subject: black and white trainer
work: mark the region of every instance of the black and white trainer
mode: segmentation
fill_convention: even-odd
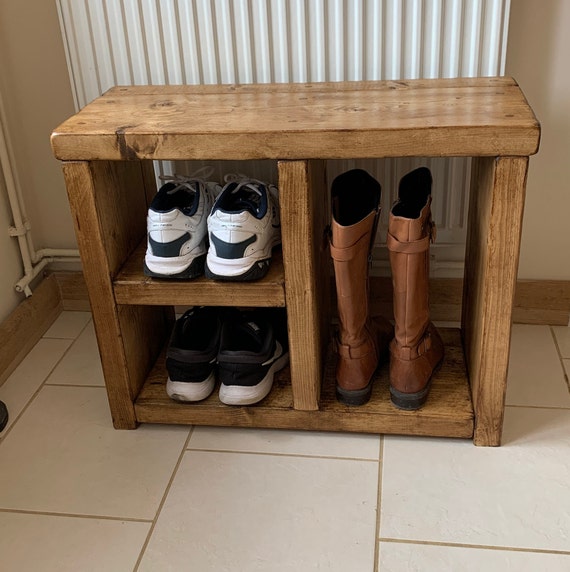
[[[148,210],[147,225],[147,250],[145,255],[144,274],[154,277],[178,279],[191,279],[203,274],[207,248],[207,219],[216,196],[222,189],[219,184],[204,180],[214,172],[209,166],[190,176],[173,175],[160,177],[166,182],[155,195]]]
[[[218,357],[218,373],[221,383],[219,393],[220,402],[230,405],[249,405],[259,402],[268,395],[272,387],[275,373],[287,365],[289,359],[285,309],[269,309],[243,312],[236,312],[224,321]]]
[[[196,307],[187,311],[176,322],[166,354],[166,366],[168,373],[166,389],[168,396],[174,400],[182,402],[191,402],[200,401],[208,397],[213,391],[216,381],[216,363],[222,329],[218,309],[213,307]]]
[[[208,219],[209,247],[206,262],[205,275],[209,278],[222,280],[247,281],[260,279],[267,274],[272,256],[272,249],[281,243],[278,189],[273,185],[241,175],[225,175],[226,184],[216,201]]]

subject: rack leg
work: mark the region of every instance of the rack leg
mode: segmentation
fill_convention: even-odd
[[[64,174],[76,231],[97,337],[113,423],[117,429],[131,429],[137,426],[133,403],[166,336],[172,313],[161,307],[129,306],[116,306],[113,288],[113,278],[129,255],[146,233],[146,218],[149,163],[96,161],[92,162],[68,162],[63,165]]]
[[[501,158],[477,158],[473,160],[473,168],[465,265],[462,327],[466,357],[475,413],[474,444],[482,446],[500,446],[503,422],[513,305],[517,274],[528,161],[527,157]]]
[[[318,410],[325,352],[329,339],[330,312],[329,308],[330,268],[326,230],[330,217],[330,206],[329,195],[326,185],[325,162],[318,160],[308,161],[279,161],[279,179],[283,253],[286,284],[286,301],[289,326],[290,362],[294,409],[303,410]]]

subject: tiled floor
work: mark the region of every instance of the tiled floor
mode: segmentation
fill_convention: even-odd
[[[0,570],[23,572],[151,571],[248,572],[331,570],[343,572],[402,571],[570,571],[570,329],[561,327],[514,326],[503,447],[478,448],[463,440],[310,433],[287,431],[145,426],[135,431],[113,431],[89,313],[65,312],[1,388],[0,397],[9,407],[11,422],[0,436]]]

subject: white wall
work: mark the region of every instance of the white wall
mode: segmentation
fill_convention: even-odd
[[[530,160],[519,272],[521,278],[570,280],[570,25],[570,2],[566,0],[514,0],[511,5],[511,15],[507,61],[507,73],[517,79],[542,125],[542,135],[539,153]]]

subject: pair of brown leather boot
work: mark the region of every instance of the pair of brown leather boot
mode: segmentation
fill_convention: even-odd
[[[333,259],[337,294],[339,325],[337,344],[338,360],[336,374],[338,400],[349,405],[363,405],[371,396],[373,376],[383,355],[390,353],[390,390],[392,403],[398,408],[410,410],[419,409],[427,399],[432,374],[443,358],[443,344],[437,331],[429,319],[428,283],[429,275],[429,246],[435,235],[435,227],[431,218],[431,174],[427,168],[418,168],[402,178],[399,187],[399,197],[390,212],[387,243],[392,273],[395,328],[384,317],[372,318],[369,311],[369,263],[380,211],[381,185],[364,170],[355,169],[338,176],[332,183],[332,222],[331,255]]]

